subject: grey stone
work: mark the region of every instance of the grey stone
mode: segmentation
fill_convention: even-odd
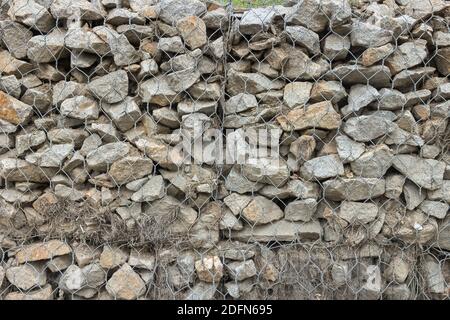
[[[378,209],[377,205],[369,202],[364,203],[348,201],[343,201],[339,207],[338,216],[346,221],[351,224],[366,224],[371,222],[375,220],[378,214]]]
[[[356,142],[344,135],[342,135],[335,138],[337,151],[340,158],[344,163],[350,163],[354,161],[360,157],[364,153],[365,149],[365,144]]]
[[[287,84],[284,88],[284,92],[283,99],[284,103],[290,108],[292,108],[305,105],[308,101],[310,97],[310,93],[313,85],[308,82],[293,82]]]
[[[78,96],[66,99],[61,105],[60,110],[61,114],[67,117],[76,119],[85,120],[93,120],[98,119],[99,115],[99,109],[98,105],[96,101],[90,98],[83,96]]]
[[[385,180],[376,178],[364,178],[358,177],[356,178],[347,178],[324,181],[323,184],[324,196],[328,199],[335,201],[341,201],[345,200],[352,201],[359,201],[373,199],[384,194],[385,190]]]
[[[8,50],[15,58],[20,59],[27,57],[27,43],[33,36],[33,32],[26,27],[19,23],[6,20],[2,20],[4,21],[0,21],[0,34],[3,42],[8,49]]]
[[[425,40],[420,39],[412,42],[408,42],[404,43],[397,47],[396,51],[385,60],[386,64],[390,69],[393,76],[403,70],[413,67],[425,62],[428,53]]]
[[[127,155],[129,151],[129,145],[123,142],[116,142],[114,143],[110,143],[103,145],[87,154],[86,158],[87,164],[90,169],[101,171],[106,170],[108,166],[112,165],[114,162]]]
[[[353,23],[351,35],[351,42],[352,46],[369,48],[372,47],[378,47],[386,44],[392,41],[393,35],[391,31],[387,30],[375,25],[361,21],[357,21]]]
[[[289,221],[300,221],[307,222],[311,220],[317,208],[317,204],[316,200],[312,199],[307,199],[303,200],[299,200],[293,201],[288,204],[285,209],[285,219]]]
[[[138,105],[134,99],[130,97],[126,97],[124,101],[114,104],[107,104],[105,103],[101,105],[102,110],[109,116],[116,126],[120,131],[124,132],[134,127],[136,123],[141,118],[141,112]]]
[[[164,52],[171,53],[183,53],[185,50],[182,40],[179,36],[173,36],[175,37],[165,38],[161,38],[158,43],[158,49]]]
[[[147,80],[140,84],[139,94],[142,98],[143,102],[153,103],[162,106],[166,106],[172,103],[180,100],[180,95],[176,92],[170,87],[166,76],[158,76]]]
[[[301,168],[300,167],[300,172],[303,177],[308,180],[322,180],[338,176],[344,174],[344,170],[343,165],[340,159],[335,155],[324,156],[315,158],[305,162]]]
[[[358,176],[369,178],[379,178],[385,175],[386,171],[391,167],[392,160],[394,155],[391,149],[385,145],[381,144],[369,149],[354,161],[350,163],[351,168],[354,174]]]
[[[446,217],[449,207],[447,203],[436,201],[425,200],[419,205],[419,209],[424,213],[430,216],[433,216],[439,219],[443,219]]]
[[[155,176],[151,176],[147,182],[136,192],[132,195],[131,200],[138,202],[150,202],[155,200],[160,199],[164,196],[165,192],[165,187],[163,178],[159,175]]]
[[[182,0],[163,0],[159,2],[159,18],[168,24],[175,25],[177,21],[188,16],[200,16],[207,11],[206,5],[200,1],[196,0],[190,0],[186,1]]]
[[[74,28],[67,31],[65,38],[65,44],[69,49],[88,52],[101,56],[108,54],[111,50],[111,49],[108,43],[94,32],[80,28]]]
[[[327,58],[328,60],[333,61],[342,60],[346,58],[350,49],[351,44],[349,36],[343,36],[336,34],[331,34],[325,38],[323,46],[323,53]]]
[[[39,130],[34,132],[18,135],[16,137],[15,145],[17,154],[20,155],[24,154],[27,151],[32,151],[34,147],[36,147],[40,145],[46,141],[46,135],[44,131]]]
[[[253,8],[246,11],[239,22],[239,31],[243,34],[255,34],[267,31],[275,12],[272,8]]]
[[[86,0],[82,0],[75,2],[68,0],[56,0],[51,2],[50,7],[51,12],[55,17],[68,19],[77,14],[84,20],[102,20],[106,15],[105,10],[99,5],[97,5]]]
[[[51,14],[47,10],[39,1],[37,2],[33,0],[15,0],[10,3],[8,12],[8,16],[14,21],[16,21],[31,27],[37,31],[46,32],[50,31],[55,25],[55,21]]]
[[[345,123],[343,127],[344,132],[354,140],[360,142],[368,142],[380,137],[388,134],[395,130],[396,127],[395,124],[388,120],[379,116],[374,115],[353,117],[348,119]]]
[[[406,208],[409,210],[412,210],[419,206],[426,198],[426,194],[425,190],[422,189],[412,182],[408,180],[406,180],[403,187],[403,191],[406,204]]]
[[[272,80],[268,78],[263,75],[255,73],[243,73],[230,70],[229,75],[227,81],[227,91],[232,95],[236,95],[240,93],[255,94],[265,91],[272,90],[276,90],[281,89],[284,85],[283,81],[277,80]]]
[[[57,168],[61,167],[64,161],[74,150],[74,144],[57,144],[30,154],[25,157],[26,161],[32,164],[36,165],[40,167],[53,167]]]
[[[151,174],[153,170],[153,163],[151,159],[145,158],[138,156],[129,156],[121,159],[113,163],[109,169],[108,174],[113,180],[116,184],[121,185],[132,181],[137,180],[143,177]]]
[[[248,261],[238,262],[231,262],[226,264],[226,267],[231,278],[237,281],[242,281],[249,278],[254,276],[257,274],[257,270],[253,260],[246,260]]]
[[[284,215],[283,211],[279,208],[276,204],[262,196],[255,196],[249,203],[242,211],[242,216],[252,225],[257,225],[270,223],[277,220],[281,219]]]
[[[251,158],[242,165],[242,175],[252,181],[271,184],[276,186],[280,186],[287,182],[289,175],[289,170],[286,164],[283,159],[277,159],[265,158],[261,157],[259,158]]]
[[[200,77],[200,73],[197,69],[193,68],[189,68],[184,70],[174,72],[167,75],[167,82],[170,88],[176,92],[184,91],[190,88],[194,83],[198,81]]]
[[[238,94],[233,96],[228,100],[226,102],[224,107],[224,111],[226,114],[230,114],[242,112],[247,110],[250,109],[257,107],[258,105],[256,98],[253,94],[241,93]]]
[[[129,264],[123,264],[111,277],[107,282],[106,289],[111,296],[117,299],[132,300],[138,298],[145,293],[146,286],[144,282],[138,274],[131,268]]]
[[[30,39],[27,44],[27,55],[29,59],[34,61],[38,63],[43,63],[52,62],[56,60],[64,57],[64,44],[65,32],[58,29],[56,29],[46,35],[41,35],[35,36]]]
[[[398,174],[391,174],[386,176],[386,190],[385,195],[387,198],[394,199],[398,199],[402,193],[403,191],[403,187],[405,182],[405,178],[402,175]]]
[[[97,98],[103,102],[110,103],[116,103],[120,101],[124,100],[128,93],[128,80],[127,73],[122,70],[112,72],[106,75],[91,81],[87,87],[90,92],[94,94]]]
[[[45,286],[47,278],[44,269],[41,265],[28,263],[23,265],[12,267],[7,268],[5,274],[8,281],[13,285],[18,288],[22,290],[29,290],[35,287],[40,286]]]
[[[285,30],[289,39],[293,42],[307,49],[310,54],[315,55],[320,53],[320,47],[319,38],[318,34],[304,27],[300,26],[286,26]]]
[[[351,87],[348,98],[348,111],[353,112],[359,111],[361,109],[367,106],[372,102],[380,98],[380,95],[377,90],[373,87],[369,85],[364,85],[358,84]]]
[[[406,177],[425,189],[432,190],[439,189],[442,185],[445,167],[445,163],[431,159],[424,159],[410,155],[396,155],[393,159],[392,165]]]

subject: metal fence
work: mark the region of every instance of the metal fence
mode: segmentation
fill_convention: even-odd
[[[241,1],[220,2],[191,0],[0,0],[0,299],[448,299],[450,291],[450,125],[450,1],[439,0],[354,1],[342,0]]]

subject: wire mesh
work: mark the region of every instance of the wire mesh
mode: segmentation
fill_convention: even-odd
[[[448,299],[450,291],[450,125],[450,1],[438,0],[297,0],[281,1],[117,0],[0,0],[0,299],[352,299]]]

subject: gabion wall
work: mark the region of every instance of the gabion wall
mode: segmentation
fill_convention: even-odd
[[[240,10],[231,3],[191,0],[0,0],[0,299],[448,299],[450,291],[450,125],[450,1],[392,0],[383,1],[313,0],[288,1],[283,5],[270,5]]]

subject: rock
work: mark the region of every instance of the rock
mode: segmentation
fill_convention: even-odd
[[[450,192],[449,194],[450,188],[450,180],[444,180],[441,188],[432,191],[428,191],[428,198],[431,200],[441,200],[446,202],[450,204]]]
[[[390,69],[391,73],[394,75],[398,73],[403,70],[413,67],[420,64],[424,62],[428,54],[426,46],[426,41],[420,39],[413,42],[407,42],[400,45],[386,60],[386,64]]]
[[[393,132],[389,133],[385,140],[385,143],[389,145],[398,145],[417,146],[421,146],[425,143],[423,139],[418,135],[413,134],[404,130],[400,128],[396,128]]]
[[[444,47],[446,48],[441,48],[437,51],[437,55],[435,57],[436,66],[439,72],[444,76],[448,76],[450,73],[450,63],[447,58],[450,53],[450,47]]]
[[[282,68],[282,75],[292,81],[311,80],[315,80],[319,78],[326,73],[329,68],[328,62],[325,60],[320,58],[314,62],[306,53],[305,54],[301,48],[284,45],[283,48],[288,56],[289,58],[285,63]]]
[[[143,250],[139,251],[135,249],[132,249],[130,253],[130,258],[129,256],[128,264],[132,267],[149,270],[152,271],[155,269],[156,263],[156,259],[154,255],[149,252]]]
[[[65,56],[67,52],[64,52],[64,42],[65,32],[57,29],[56,29],[44,36],[42,35],[35,36],[30,39],[27,44],[27,55],[29,59],[38,63],[45,63],[52,62]]]
[[[164,108],[160,108],[153,111],[153,116],[155,120],[157,123],[168,127],[174,129],[178,128],[180,125],[180,121],[178,113],[174,110],[173,110],[168,107],[162,107]]]
[[[144,281],[141,278],[130,266],[131,265],[124,263],[120,269],[115,272],[107,282],[106,289],[110,295],[117,299],[126,300],[132,300],[138,298],[145,293],[145,289],[146,289]]]
[[[158,49],[164,52],[169,53],[181,53],[185,52],[185,49],[182,40],[179,36],[173,36],[175,37],[165,38],[161,38],[158,43]]]
[[[61,144],[57,145],[53,145],[49,147],[30,154],[25,157],[26,161],[34,165],[41,167],[49,167],[60,168],[67,157],[73,152],[74,148],[73,144]]]
[[[334,201],[341,201],[345,200],[352,201],[359,201],[376,198],[384,194],[385,190],[385,180],[376,178],[364,178],[359,177],[355,178],[347,178],[330,180],[323,182],[324,197]]]
[[[360,61],[362,65],[367,67],[372,65],[387,58],[394,50],[394,46],[390,43],[377,47],[372,47],[367,49],[362,53]]]
[[[101,31],[104,31],[106,35],[106,39],[108,44],[111,49],[111,52],[113,56],[114,62],[117,66],[128,66],[131,64],[139,62],[141,58],[138,51],[130,44],[127,38],[124,34],[121,34],[106,28]],[[100,35],[100,30],[97,30],[97,34]],[[126,89],[121,89],[124,91],[129,91]],[[106,102],[112,103],[116,101]]]
[[[26,27],[19,23],[11,21],[6,20],[4,21],[0,21],[0,33],[3,43],[7,46],[8,50],[15,58],[20,59],[27,57],[27,46],[25,45],[33,36],[33,32]]]
[[[90,169],[104,171],[111,165],[116,161],[124,157],[128,154],[129,150],[128,144],[121,142],[115,142],[103,145],[87,154],[86,159],[87,164]]]
[[[272,90],[276,90],[280,89],[285,85],[279,80],[272,80],[268,78],[263,75],[256,73],[243,73],[230,70],[229,75],[227,81],[227,91],[232,95],[236,95],[240,93],[255,94],[265,91]]]
[[[108,74],[92,81],[87,85],[87,89],[99,99],[103,102],[110,103],[116,103],[120,101],[124,100],[128,93],[128,79],[127,74],[124,70],[119,70]]]
[[[97,102],[94,100],[84,96],[77,96],[72,98],[66,99],[61,105],[60,110],[61,114],[70,118],[78,119],[83,120],[93,120],[98,119],[99,115],[99,110]]]
[[[176,92],[184,91],[188,89],[196,82],[197,82],[200,77],[200,73],[197,69],[191,68],[183,70],[174,72],[167,75],[167,82],[170,88]]]
[[[355,64],[341,64],[330,71],[329,70],[325,76],[325,80],[341,81],[345,85],[364,84],[368,84],[376,88],[389,87],[391,86],[391,75],[388,66],[378,65],[367,67]]]
[[[217,108],[217,103],[214,101],[192,101],[186,100],[178,103],[177,108],[178,113],[182,115],[193,113],[202,113],[207,115],[211,115],[215,113]]]
[[[318,34],[304,27],[300,26],[286,26],[285,31],[289,40],[307,49],[310,54],[315,55],[320,53],[320,49],[319,38]]]
[[[256,98],[254,95],[245,93],[240,93],[238,94],[233,96],[228,100],[226,102],[224,107],[224,111],[226,114],[230,114],[242,112],[253,108],[256,108],[258,105]]]
[[[196,16],[187,16],[177,21],[177,29],[180,33],[182,38],[183,38],[184,42],[189,48],[194,49],[199,48],[203,46],[207,43],[207,39],[206,26],[202,19],[201,19]]]
[[[171,25],[175,25],[177,21],[189,16],[200,16],[206,12],[206,5],[200,1],[196,0],[190,0],[186,1],[180,0],[163,0],[159,2],[159,18],[165,22]]]
[[[368,265],[364,271],[363,278],[365,282],[361,289],[361,297],[366,300],[372,300],[379,299],[382,291],[382,279],[380,269],[378,265]]]
[[[299,160],[299,164],[309,160],[313,157],[314,151],[316,147],[316,142],[314,138],[314,137],[306,135],[302,136],[301,136],[293,142],[291,144],[289,150],[295,157],[298,162]]]
[[[395,90],[384,88],[379,91],[379,97],[377,105],[378,108],[382,110],[395,110],[402,109],[406,104],[406,96],[397,90]]]
[[[12,124],[17,125],[25,125],[30,121],[33,111],[32,107],[1,91],[0,92],[0,118]]]
[[[124,101],[114,104],[109,104],[103,103],[101,106],[102,110],[109,116],[116,126],[120,131],[124,132],[134,127],[136,123],[141,116],[141,112],[136,102],[131,97],[126,97]]]
[[[340,207],[338,212],[338,216],[346,221],[351,224],[366,224],[371,222],[375,220],[378,214],[378,208],[376,204],[370,203],[364,203],[348,201],[343,201]]]
[[[0,160],[0,176],[5,179],[9,181],[24,182],[29,182],[48,183],[51,178],[56,174],[56,170],[52,168],[41,168],[30,163],[24,160],[12,158],[7,158]]]
[[[387,170],[390,168],[392,161],[394,155],[391,149],[385,145],[381,144],[369,149],[354,161],[350,163],[351,168],[354,174],[358,176],[370,178],[378,178],[384,176]]]
[[[116,8],[111,10],[110,10],[106,18],[106,22],[115,26],[118,26],[128,24],[134,24],[141,25],[145,24],[145,19],[137,13],[121,8]]]
[[[277,186],[281,186],[288,180],[289,176],[289,170],[285,162],[281,158],[279,159],[264,158],[251,158],[242,165],[242,175],[252,181],[271,184]]]
[[[68,30],[65,37],[65,44],[68,48],[73,50],[85,52],[92,53],[98,56],[102,56],[110,53],[111,49],[108,43],[98,35],[94,32],[80,28],[74,28]]]
[[[345,123],[343,127],[343,131],[354,140],[360,142],[368,142],[387,134],[391,133],[395,128],[395,124],[388,120],[382,117],[374,115],[370,115],[366,116],[361,116],[349,118]]]
[[[315,212],[316,212],[317,204],[316,200],[312,199],[307,199],[305,200],[299,200],[293,201],[288,204],[285,209],[285,219],[289,221],[300,221],[307,222],[311,220]]]
[[[77,14],[85,20],[103,20],[106,15],[106,13],[102,7],[86,0],[81,0],[74,3],[68,0],[56,0],[51,2],[50,6],[50,10],[52,14],[56,17],[61,18],[70,18]]]
[[[384,277],[390,281],[395,281],[395,282],[400,284],[405,282],[409,274],[411,268],[410,267],[407,260],[406,259],[401,257],[401,255],[397,255],[395,256],[394,256],[385,270],[383,274]]]
[[[39,112],[43,113],[47,112],[51,104],[51,89],[48,84],[44,84],[44,85],[34,88],[27,89],[23,95],[21,101],[29,105],[33,105]]]
[[[403,187],[403,191],[406,204],[406,208],[409,210],[413,210],[414,209],[422,203],[426,198],[426,194],[425,190],[420,189],[416,184],[408,180],[407,179]]]
[[[410,155],[395,155],[392,164],[398,171],[418,185],[426,189],[431,190],[439,189],[442,185],[445,167],[445,163],[431,159],[424,159]]]
[[[76,96],[80,96],[83,95],[84,87],[84,85],[73,81],[60,81],[53,85],[53,105],[58,105],[62,102],[69,98],[72,98]]]
[[[54,26],[55,22],[52,16],[42,4],[33,0],[14,0],[9,4],[8,16],[14,21],[16,21],[26,25],[38,31],[45,33],[51,30]]]
[[[17,78],[13,75],[9,75],[9,76],[0,77],[0,90],[7,93],[8,94],[17,99],[19,99],[21,94],[22,89],[21,88],[21,84]]]
[[[398,88],[400,90],[404,90],[414,85],[417,81],[433,74],[436,69],[432,67],[420,67],[410,70],[404,70],[394,76],[392,83],[394,88]]]
[[[127,183],[138,179],[151,174],[153,170],[153,163],[151,159],[144,158],[136,156],[129,156],[121,159],[113,163],[108,173],[109,175],[117,185],[122,185]]]
[[[347,94],[345,89],[340,82],[336,81],[332,81],[318,80],[313,85],[310,96],[310,101],[317,102],[327,100],[331,101],[333,103],[337,103],[343,99],[347,96]]]
[[[335,34],[331,34],[325,38],[323,46],[323,53],[328,60],[333,61],[342,60],[346,58],[350,49],[351,44],[349,36],[343,36]]]
[[[449,209],[449,205],[446,203],[435,201],[425,200],[420,204],[419,208],[422,212],[426,214],[426,215],[433,216],[439,219],[444,219],[446,216]]]
[[[75,265],[70,265],[67,269],[62,275],[59,281],[59,288],[66,292],[79,295],[83,295],[83,291],[87,289],[96,289],[106,281],[106,273],[99,265],[95,264],[91,264],[81,268]]]
[[[18,155],[22,155],[23,154],[27,151],[33,151],[33,148],[38,146],[45,142],[47,137],[44,131],[37,130],[37,131],[16,136],[15,147],[16,145],[16,151]]]
[[[227,269],[229,274],[231,278],[237,281],[242,281],[251,277],[255,276],[257,273],[256,267],[253,260],[246,260],[248,261],[238,262],[231,262],[226,264]]]
[[[308,82],[293,82],[286,85],[284,89],[283,101],[290,109],[294,108],[298,106],[304,106],[308,101],[310,97],[310,93],[313,85]]]
[[[283,115],[276,118],[284,131],[301,130],[311,128],[318,128],[330,130],[338,128],[341,123],[341,116],[334,109],[332,105],[328,100],[310,105],[306,107],[297,107],[293,109],[285,116]]]
[[[51,240],[47,242],[36,243],[22,247],[16,254],[16,259],[18,263],[26,263],[36,261],[52,259],[54,257],[70,254],[73,250],[67,244],[61,241],[57,240]]]
[[[138,202],[150,202],[155,200],[160,199],[164,196],[165,192],[165,187],[163,178],[159,175],[155,176],[151,176],[149,180],[143,185],[141,189],[132,195],[131,200]]]
[[[2,71],[2,75],[15,75],[16,77],[20,77],[25,74],[33,70],[33,65],[29,63],[15,58],[6,50],[0,50],[0,71]]]
[[[344,135],[342,135],[335,138],[337,150],[339,156],[343,163],[351,163],[360,157],[364,153],[365,149],[365,144],[356,142]]]
[[[222,230],[242,230],[243,226],[242,222],[229,210],[225,209],[223,214],[219,223],[219,229]]]
[[[271,22],[273,15],[274,17],[275,11],[271,8],[253,8],[248,10],[243,14],[241,19],[239,22],[239,31],[243,34],[255,34],[267,31]]]
[[[387,198],[394,199],[398,199],[402,193],[404,184],[405,183],[405,179],[402,175],[398,174],[391,174],[386,176],[386,190],[385,195]]]
[[[99,259],[100,265],[102,268],[106,269],[110,269],[123,265],[128,259],[128,254],[124,249],[117,247],[111,247],[107,245],[105,245]]]
[[[22,290],[29,290],[34,287],[41,286],[45,286],[47,279],[46,274],[42,267],[38,265],[27,264],[14,267],[9,267],[6,271],[5,275],[9,282],[16,287]]]
[[[231,194],[223,199],[223,200],[227,207],[231,210],[234,215],[238,216],[242,214],[243,209],[247,207],[248,204],[252,201],[252,197],[245,195],[241,195],[237,193],[231,193]]]
[[[187,297],[186,295],[186,300],[212,300],[217,291],[217,284],[214,283],[198,282],[188,291]]]
[[[358,84],[351,87],[348,98],[348,112],[355,112],[367,106],[372,102],[380,98],[380,95],[377,90],[373,87],[369,85],[362,85]]]
[[[5,296],[5,300],[22,300],[26,301],[31,300],[53,300],[53,290],[51,286],[50,285],[46,285],[40,289],[35,290],[26,292],[27,293],[21,292],[10,292]]]
[[[280,187],[275,186],[271,185],[267,185],[258,191],[260,194],[268,198],[272,198],[285,199],[291,197],[298,199],[303,199],[312,198],[317,200],[319,197],[319,189],[317,184],[313,182],[304,181],[298,180],[289,180],[284,186]]]
[[[438,0],[433,0],[427,3],[424,3],[418,0],[411,0],[406,3],[405,10],[405,14],[406,14],[416,19],[423,19],[442,10],[448,6],[444,1]]]
[[[423,265],[427,287],[429,292],[439,294],[444,294],[446,290],[446,284],[445,279],[442,272],[440,263],[432,256],[428,254],[424,260]]]
[[[300,169],[300,173],[305,179],[310,180],[316,179],[318,180],[322,180],[344,174],[344,170],[343,165],[339,158],[335,155],[329,155],[320,157],[319,157],[306,161]]]
[[[234,231],[230,234],[232,239],[245,242],[252,241],[260,242],[283,241],[308,240],[316,240],[321,238],[322,230],[319,222],[313,221],[307,223],[289,222],[285,220],[279,220],[279,221],[264,225],[252,227],[246,227],[240,231]]]
[[[195,262],[195,267],[198,278],[202,281],[210,283],[215,283],[220,281],[223,276],[223,265],[218,256],[207,256]]]
[[[141,83],[140,88],[139,94],[142,98],[143,102],[153,103],[162,106],[166,106],[171,104],[171,103],[179,101],[180,99],[179,95],[170,87],[166,76],[157,76]]]
[[[384,45],[392,41],[393,35],[391,31],[387,30],[375,25],[368,23],[360,21],[353,22],[352,31],[350,35],[351,39],[351,44],[352,46],[369,48],[374,47],[379,47]]]
[[[256,196],[242,211],[242,216],[252,225],[266,224],[280,219],[284,216],[283,212],[276,204],[262,196]]]

